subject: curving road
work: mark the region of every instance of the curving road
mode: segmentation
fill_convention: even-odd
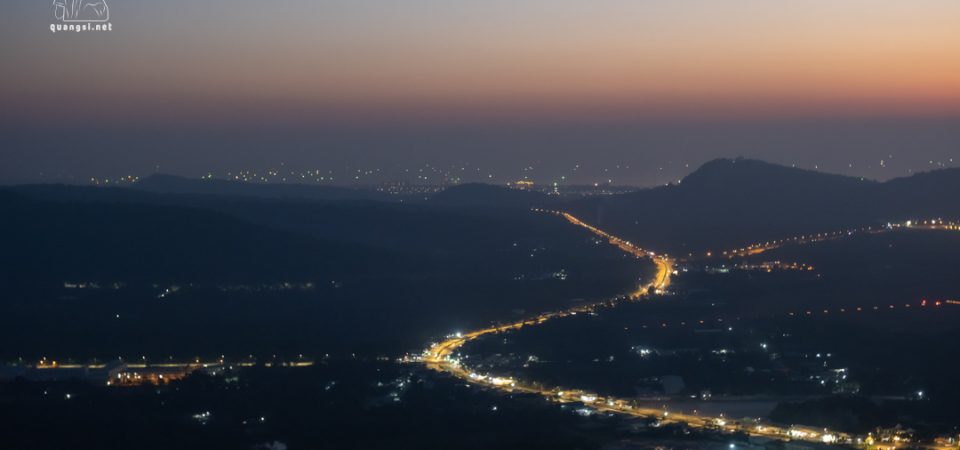
[[[457,352],[464,344],[485,335],[510,331],[541,324],[547,321],[616,306],[619,302],[642,299],[653,293],[661,293],[669,287],[674,269],[674,260],[667,255],[660,255],[644,249],[584,222],[569,213],[544,210],[534,210],[560,215],[572,224],[583,227],[629,254],[643,258],[651,258],[658,268],[652,281],[642,285],[627,296],[542,314],[515,322],[449,336],[441,342],[433,344],[415,359],[433,370],[449,374],[466,382],[510,393],[523,393],[541,395],[549,401],[564,403],[580,402],[595,410],[657,420],[663,423],[683,423],[691,427],[729,432],[742,432],[751,435],[787,440],[797,440],[822,443],[858,443],[856,438],[848,434],[810,427],[794,426],[787,428],[756,423],[744,424],[731,421],[721,416],[690,415],[659,409],[639,407],[631,399],[601,396],[581,390],[556,387],[548,388],[535,383],[474,372],[460,361]],[[801,243],[814,242],[852,234],[853,230],[843,232],[825,233],[756,244],[722,253],[729,256],[757,253],[789,243]],[[955,223],[931,222],[887,225],[886,229],[908,228],[960,230]],[[855,231],[876,231],[869,227]]]

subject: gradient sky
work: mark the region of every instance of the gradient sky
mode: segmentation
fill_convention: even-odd
[[[255,1],[109,0],[114,31],[105,33],[50,33],[51,2],[15,0],[0,18],[0,145],[0,182],[55,178],[73,180],[161,170],[189,175],[291,165],[301,168],[374,168],[403,165],[479,166],[502,182],[528,166],[542,182],[567,174],[580,182],[600,180],[619,165],[616,183],[659,184],[712,157],[742,155],[882,179],[949,164],[960,147],[960,3],[955,0],[731,0],[463,1],[443,0]],[[570,173],[576,163],[590,168]]]

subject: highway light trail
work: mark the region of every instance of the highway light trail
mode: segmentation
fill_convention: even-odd
[[[718,252],[709,251],[703,256],[707,258],[716,257],[724,257],[729,258],[751,256],[788,245],[801,245],[839,239],[852,236],[859,233],[879,233],[903,230],[933,230],[960,231],[960,223],[939,219],[909,220],[893,223],[888,223],[882,226],[868,226],[828,232],[806,234],[792,237],[748,244],[741,247]]]
[[[461,362],[457,351],[467,343],[483,336],[511,331],[544,323],[550,320],[573,316],[615,306],[623,301],[637,300],[665,292],[670,285],[675,262],[670,256],[650,251],[595,227],[566,212],[543,210],[534,211],[560,215],[572,224],[582,227],[625,252],[639,258],[650,258],[658,268],[653,280],[641,285],[633,292],[624,296],[558,311],[548,312],[519,321],[448,336],[445,340],[433,344],[412,360],[424,363],[429,369],[448,374],[469,383],[509,393],[537,394],[549,401],[562,403],[579,402],[597,411],[658,420],[662,423],[682,423],[690,427],[725,432],[741,432],[750,435],[785,440],[794,440],[832,444],[860,444],[864,438],[820,428],[794,425],[787,427],[765,424],[756,421],[749,423],[734,422],[723,417],[674,412],[664,409],[641,407],[632,399],[603,396],[583,390],[558,387],[546,387],[538,383],[475,372]],[[812,234],[748,245],[721,253],[724,257],[747,256],[785,245],[813,243],[850,236],[860,232],[880,232],[906,229],[960,231],[960,224],[935,220],[892,223],[882,227],[866,227],[826,233]],[[862,306],[850,311],[863,311]],[[805,315],[811,315],[813,311],[805,311]],[[846,312],[847,308],[841,308],[839,312]],[[917,306],[927,306],[925,301]],[[935,306],[943,304],[938,301]]]
[[[657,272],[652,282],[639,286],[637,290],[627,295],[631,299],[638,299],[650,293],[652,289],[654,293],[661,293],[669,286],[671,275],[674,269],[674,261],[666,255],[658,255],[654,252],[645,250],[627,241],[617,237],[584,222],[569,213],[540,210],[534,210],[559,214],[572,224],[585,228],[594,234],[607,240],[610,244],[615,246],[627,253],[639,258],[650,257],[657,266]]]
[[[637,300],[655,293],[662,293],[669,287],[674,269],[674,261],[667,255],[661,255],[648,251],[586,223],[568,213],[549,211],[541,211],[560,215],[572,224],[583,227],[629,254],[637,257],[651,258],[657,267],[657,272],[652,280],[625,297],[573,307],[565,310],[544,313],[530,318],[511,323],[453,335],[443,341],[432,345],[416,358],[430,369],[448,374],[472,384],[483,386],[509,393],[523,393],[540,395],[549,401],[564,403],[569,402],[581,402],[598,411],[659,420],[664,423],[684,423],[692,427],[730,432],[740,431],[753,435],[785,439],[795,439],[822,442],[853,442],[853,437],[844,434],[806,427],[792,427],[788,429],[774,426],[728,422],[725,418],[681,413],[660,409],[641,407],[630,399],[598,395],[581,390],[556,387],[548,388],[535,383],[478,373],[461,363],[455,352],[468,342],[486,335],[510,331],[541,324],[550,320],[592,312],[598,309],[614,306],[622,300]]]

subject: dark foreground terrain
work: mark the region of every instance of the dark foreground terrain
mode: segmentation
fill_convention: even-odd
[[[515,332],[483,338],[465,348],[472,368],[504,376],[621,397],[645,399],[650,406],[668,405],[670,409],[728,415],[733,418],[758,417],[782,424],[804,424],[853,433],[867,433],[879,428],[907,427],[926,437],[953,434],[960,419],[955,406],[960,400],[954,377],[960,367],[953,356],[960,333],[960,309],[955,282],[960,261],[960,233],[945,231],[903,231],[854,235],[838,240],[777,249],[749,257],[684,263],[672,294]]]
[[[498,393],[400,360],[444,336],[621,296],[650,281],[655,271],[650,260],[631,256],[553,211],[566,211],[656,252],[670,252],[678,259],[670,288],[644,300],[480,339],[464,347],[474,370],[625,398],[648,407],[726,416],[740,424],[764,422],[825,427],[853,434],[925,444],[958,434],[955,344],[960,337],[959,234],[955,231],[887,230],[886,223],[956,215],[956,171],[941,171],[883,183],[820,174],[745,160],[721,160],[708,164],[677,185],[597,198],[568,198],[480,185],[459,186],[432,196],[401,197],[346,189],[199,182],[160,177],[132,187],[20,186],[0,189],[0,360],[0,449],[118,448],[392,448],[727,448],[731,445],[782,448],[784,443],[748,437],[741,425],[734,431],[615,416],[581,402],[554,403],[537,396]],[[785,246],[749,256],[725,257],[718,250],[797,234],[865,228],[825,242]]]

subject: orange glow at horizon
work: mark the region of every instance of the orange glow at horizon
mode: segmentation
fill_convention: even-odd
[[[32,103],[53,97],[65,101],[96,98],[120,116],[139,109],[161,109],[183,102],[193,111],[230,111],[238,105],[261,105],[266,111],[324,111],[359,114],[398,111],[546,117],[557,115],[635,115],[655,117],[737,114],[748,115],[840,113],[929,114],[960,113],[960,3],[941,0],[882,2],[859,0],[706,1],[686,0],[641,2],[616,0],[582,3],[562,1],[491,2],[481,6],[418,0],[401,7],[365,0],[353,5],[315,4],[296,0],[269,7],[277,19],[252,25],[246,20],[257,11],[231,16],[212,6],[190,4],[192,22],[227,31],[211,33],[167,27],[135,28],[151,14],[129,11],[124,35],[98,37],[95,43],[48,34],[23,45],[23,38],[0,43],[0,49],[14,61],[0,78],[0,95],[28,111]],[[65,66],[74,80],[82,80],[83,90],[60,82]]]

